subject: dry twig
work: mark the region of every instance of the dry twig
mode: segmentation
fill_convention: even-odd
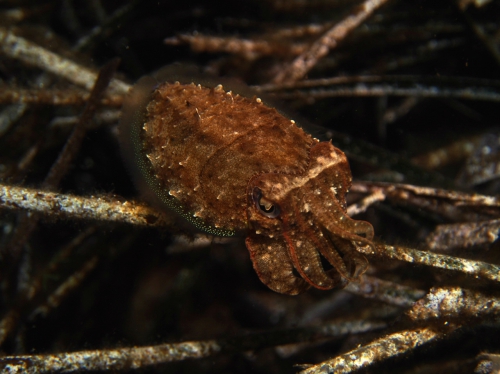
[[[0,185],[0,203],[3,208],[14,209],[24,209],[34,213],[38,213],[56,218],[59,217],[106,221],[121,222],[144,226],[163,226],[168,224],[168,219],[156,210],[145,204],[114,198],[109,196],[85,197],[61,194],[59,193],[5,185]]]

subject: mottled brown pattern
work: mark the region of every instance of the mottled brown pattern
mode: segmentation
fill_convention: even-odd
[[[145,150],[159,179],[169,190],[170,194],[178,199],[186,210],[199,217],[212,226],[235,230],[247,229],[246,209],[246,188],[249,179],[257,173],[281,172],[292,174],[303,172],[308,163],[308,155],[311,145],[315,140],[273,109],[266,106],[256,98],[249,99],[226,91],[220,85],[212,89],[200,86],[165,83],[156,89],[147,108],[147,121],[144,127]]]
[[[220,85],[210,88],[194,84],[166,83],[149,90],[140,89],[148,98],[138,100],[133,91],[124,105],[132,106],[126,109],[120,130],[125,153],[131,144],[138,161],[126,156],[134,169],[140,187],[151,187],[159,199],[200,228],[214,234],[229,235],[234,232],[247,232],[246,244],[256,271],[262,282],[275,291],[286,294],[298,294],[311,286],[327,290],[353,279],[366,270],[367,261],[357,250],[358,246],[372,245],[373,229],[369,223],[353,220],[347,216],[345,196],[351,184],[351,174],[345,154],[328,142],[319,142],[273,108],[267,106],[257,97],[248,98],[226,90]],[[333,267],[325,271],[322,258]],[[126,116],[134,112],[134,121]]]

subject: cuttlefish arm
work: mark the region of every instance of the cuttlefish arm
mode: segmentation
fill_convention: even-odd
[[[246,239],[246,245],[249,251],[254,268],[261,282],[276,292],[284,294],[295,295],[303,292],[311,286],[306,281],[294,273],[294,267],[289,255],[286,244],[282,238],[271,238],[255,234],[250,234]]]
[[[351,184],[351,175],[348,163],[343,153],[328,142],[315,144],[310,153],[310,163],[308,169],[299,175],[289,175],[277,173],[268,173],[255,176],[249,183],[247,188],[249,233],[246,242],[254,267],[262,282],[275,291],[287,294],[296,294],[302,292],[310,286],[324,290],[339,286],[344,286],[347,282],[355,279],[366,270],[368,264],[364,256],[356,250],[361,246],[372,245],[373,229],[369,223],[351,219],[346,213],[345,196]],[[329,268],[325,269],[322,259],[330,264]]]

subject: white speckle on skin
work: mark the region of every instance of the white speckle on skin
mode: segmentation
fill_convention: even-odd
[[[316,159],[316,160],[318,163],[319,164],[322,166],[328,163],[328,159],[324,157],[321,156]]]
[[[302,244],[302,241],[297,241],[296,244],[297,248],[300,248]]]

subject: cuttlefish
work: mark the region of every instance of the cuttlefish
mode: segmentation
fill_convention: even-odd
[[[174,211],[197,228],[214,235],[223,236],[246,235],[245,242],[258,277],[269,288],[280,293],[293,295],[301,293],[311,286],[324,290],[344,285],[355,279],[367,269],[367,259],[356,250],[361,246],[372,246],[373,228],[368,222],[351,219],[346,213],[346,195],[351,185],[352,177],[346,155],[329,141],[320,142],[305,131],[292,120],[245,89],[233,92],[211,80],[197,78],[196,84],[188,77],[176,77],[170,67],[155,77],[143,77],[134,87],[125,100],[119,129],[122,152],[139,189],[151,202]]]

